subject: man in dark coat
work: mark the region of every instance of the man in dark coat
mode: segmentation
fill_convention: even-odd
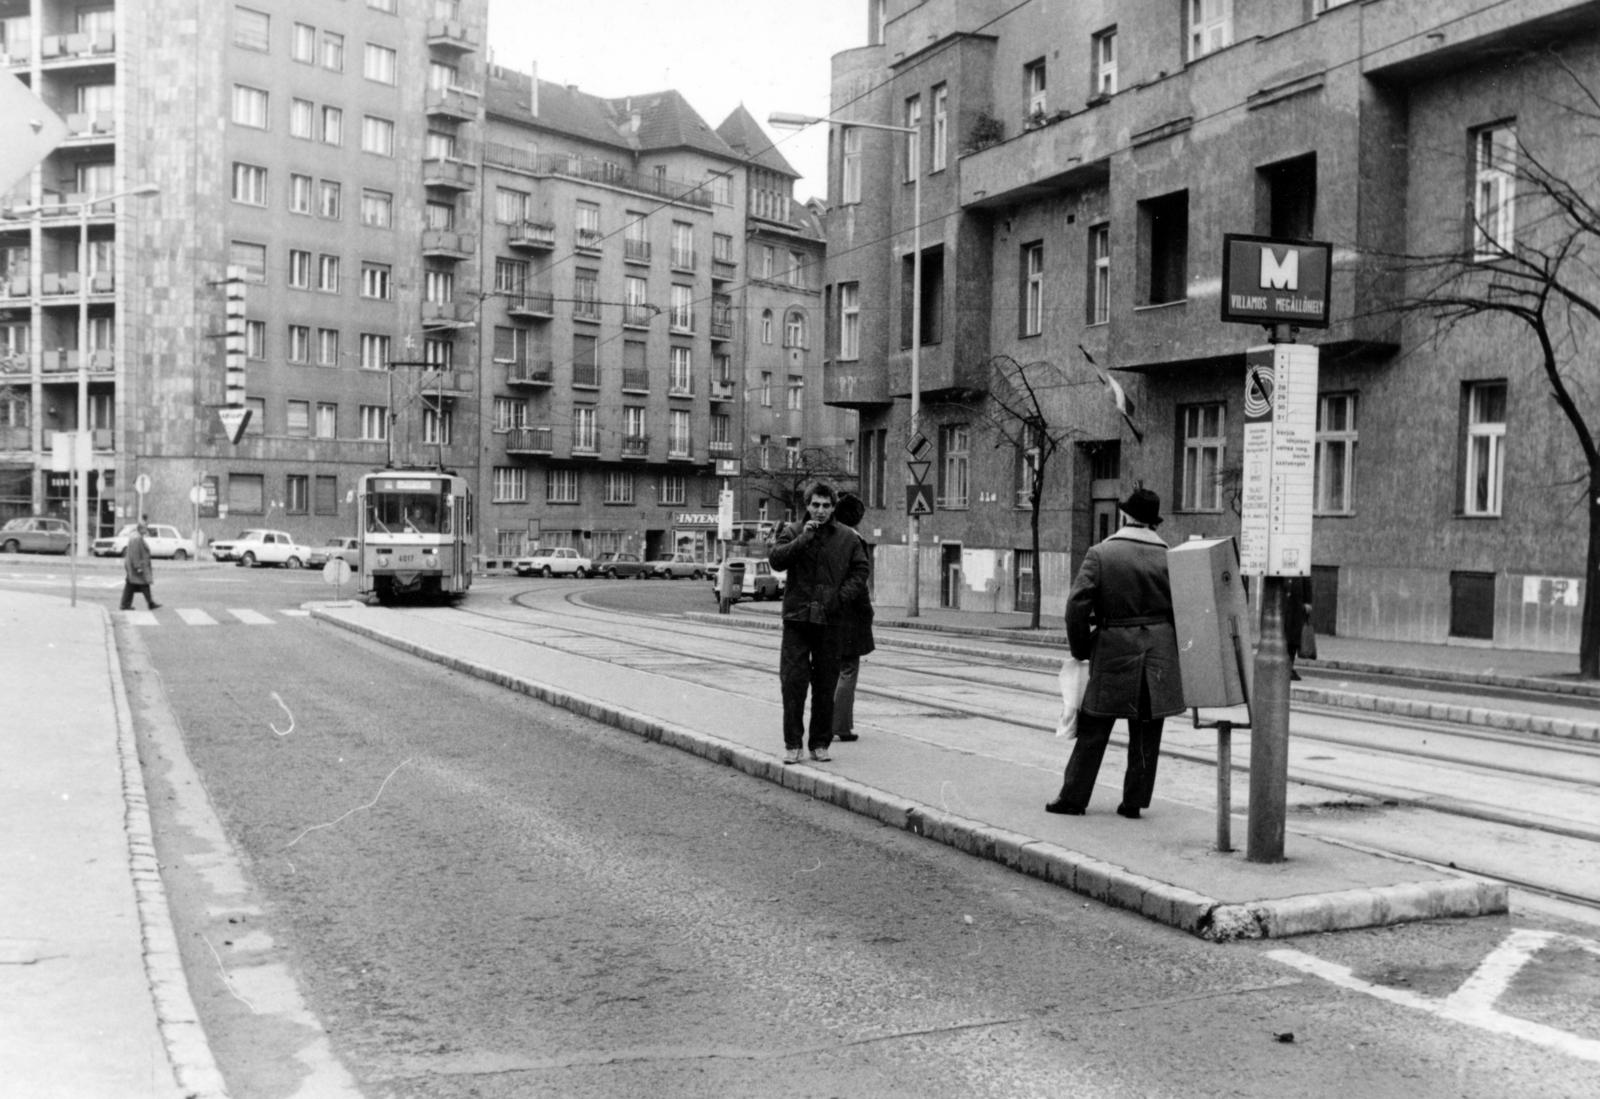
[[[141,521],[129,537],[124,553],[125,582],[119,609],[131,611],[134,594],[138,592],[143,594],[149,610],[159,609],[159,605],[152,598],[153,569],[151,556],[145,538],[149,529],[146,523]]]
[[[834,698],[833,740],[848,742],[859,740],[853,721],[855,695],[861,657],[874,651],[875,645],[872,629],[874,614],[870,599],[872,546],[862,538],[869,562],[868,589],[857,602],[842,605],[838,680]],[[835,512],[835,522],[854,530],[865,515],[865,505],[859,497],[847,492],[839,496]]]
[[[834,697],[838,676],[842,608],[865,597],[870,566],[863,543],[855,532],[833,521],[836,499],[832,486],[819,482],[809,490],[806,520],[786,525],[778,534],[768,556],[772,569],[787,572],[782,614],[783,624],[780,663],[786,765],[801,762],[805,727],[805,706],[808,689],[811,695],[809,746],[812,760],[827,762],[832,735]]]
[[[1076,741],[1058,797],[1045,808],[1051,813],[1082,815],[1090,799],[1112,727],[1118,718],[1126,718],[1129,728],[1128,760],[1118,814],[1136,820],[1151,801],[1164,718],[1184,710],[1165,543],[1154,530],[1161,522],[1159,496],[1140,487],[1119,504],[1123,524],[1113,535],[1088,550],[1069,594],[1066,612],[1068,640],[1073,658],[1091,661],[1088,685],[1078,717]]]

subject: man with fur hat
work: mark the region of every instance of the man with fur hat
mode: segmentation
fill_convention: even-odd
[[[1078,718],[1077,737],[1058,797],[1046,806],[1047,812],[1082,816],[1090,799],[1112,727],[1119,717],[1127,720],[1129,732],[1128,760],[1117,814],[1135,820],[1151,801],[1164,718],[1183,712],[1184,706],[1165,543],[1154,529],[1162,523],[1159,495],[1139,487],[1119,504],[1123,524],[1113,535],[1088,550],[1069,593],[1065,618],[1073,658],[1090,661],[1089,681]]]

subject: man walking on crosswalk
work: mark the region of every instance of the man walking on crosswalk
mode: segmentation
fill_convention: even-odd
[[[128,540],[124,554],[125,581],[121,601],[120,610],[131,610],[134,594],[142,591],[149,610],[154,611],[160,607],[152,598],[153,570],[152,559],[145,537],[150,530],[146,521],[140,521]]]

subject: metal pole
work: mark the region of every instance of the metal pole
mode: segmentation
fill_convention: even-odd
[[[1252,707],[1252,725],[1247,860],[1254,862],[1277,862],[1284,858],[1289,714],[1290,705],[1289,666],[1283,619],[1284,578],[1268,575],[1262,582],[1262,630],[1255,660],[1255,703]]]
[[[916,162],[911,165],[914,175],[913,220],[913,278],[912,335],[910,365],[910,421],[908,438],[915,438],[920,418],[920,362],[922,293],[921,202],[922,189],[920,163],[921,152],[919,139],[915,149]],[[920,517],[913,513],[908,518],[909,584],[905,612],[908,618],[918,617],[920,613]]]
[[[1231,745],[1232,721],[1222,720],[1217,723],[1217,758],[1216,767],[1217,795],[1216,850],[1223,852],[1231,852]]]
[[[85,200],[79,207],[79,255],[78,366],[77,419],[75,443],[88,428],[88,365],[89,347],[88,318],[89,306],[88,235],[90,204]],[[73,458],[74,477],[78,480],[77,500],[75,505],[76,543],[75,553],[86,556],[89,547],[88,528],[87,472],[78,461],[81,452],[75,446]]]

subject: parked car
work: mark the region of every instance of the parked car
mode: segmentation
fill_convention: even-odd
[[[584,578],[593,571],[590,559],[579,554],[576,550],[569,547],[553,547],[535,551],[531,554],[514,560],[513,567],[518,576],[540,575],[547,578],[558,575]]]
[[[636,554],[607,552],[600,555],[595,561],[593,571],[610,579],[634,579],[646,577],[649,565]]]
[[[704,562],[696,561],[691,554],[681,552],[661,556],[650,562],[648,577],[674,580],[682,578],[702,579],[708,566]]]
[[[21,517],[8,520],[0,530],[0,552],[9,553],[21,552],[67,554],[73,541],[70,524],[66,520],[40,517]]]
[[[233,560],[242,567],[255,567],[259,565],[275,565],[291,569],[300,569],[310,556],[310,549],[297,543],[287,532],[267,529],[248,529],[233,539],[214,541],[211,545],[211,552],[217,561]]]
[[[170,558],[182,561],[197,556],[196,546],[193,540],[185,536],[175,527],[163,524],[151,524],[145,540],[151,556],[155,558]],[[123,556],[129,539],[136,528],[136,524],[127,524],[113,537],[96,539],[91,545],[91,552],[96,556]]]
[[[309,567],[319,568],[325,566],[333,557],[342,557],[353,570],[359,566],[359,540],[354,537],[330,538],[321,546],[311,548],[306,563]]]
[[[734,602],[744,599],[755,601],[774,600],[781,598],[783,591],[783,573],[772,570],[769,562],[762,558],[729,558],[727,564],[743,564],[743,582],[741,592]],[[719,585],[721,566],[710,571],[713,598],[720,600],[720,590]]]

